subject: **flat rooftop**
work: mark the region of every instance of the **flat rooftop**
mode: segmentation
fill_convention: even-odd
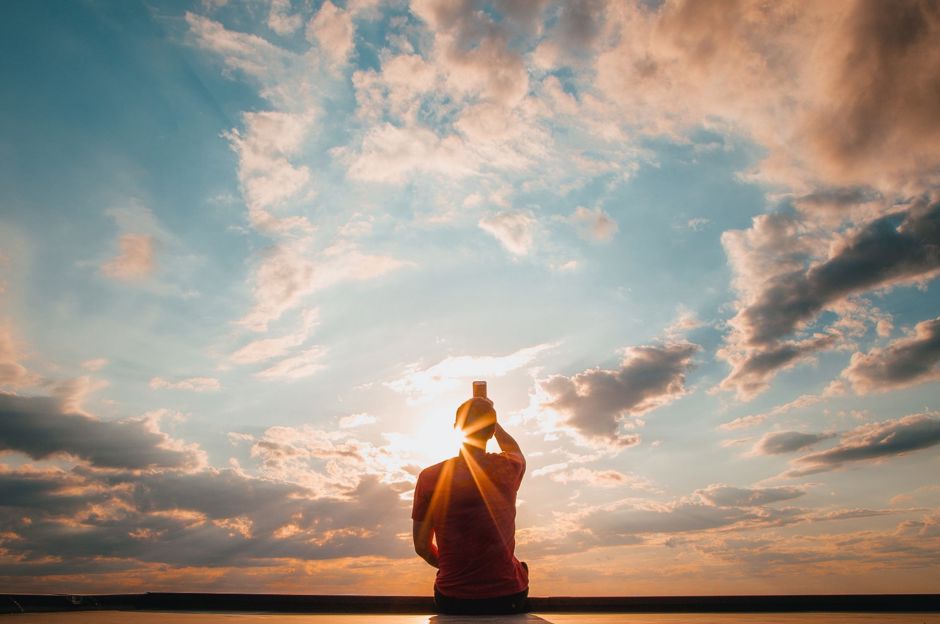
[[[393,596],[177,593],[148,592],[133,594],[62,595],[36,594],[0,594],[0,613],[14,614],[17,622],[57,622],[94,624],[129,623],[136,624],[218,622],[237,624],[283,623],[298,624],[373,622],[380,624],[441,624],[466,622],[567,623],[595,622],[610,624],[735,623],[788,624],[804,623],[851,624],[886,622],[897,624],[940,624],[940,594],[735,596],[571,597],[530,597],[530,613],[511,616],[454,616],[433,614],[433,600],[428,596]]]

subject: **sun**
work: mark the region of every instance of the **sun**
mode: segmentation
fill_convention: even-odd
[[[429,406],[416,420],[416,426],[409,435],[412,436],[412,449],[421,460],[434,463],[456,456],[465,440],[463,432],[453,426],[454,421],[453,410],[449,404],[435,406]]]

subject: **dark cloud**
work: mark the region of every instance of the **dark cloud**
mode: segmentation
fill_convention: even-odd
[[[905,213],[894,213],[870,222],[849,237],[828,259],[805,270],[798,270],[777,276],[768,283],[755,302],[742,309],[731,322],[750,346],[765,347],[788,335],[813,318],[827,306],[849,295],[876,288],[887,288],[899,283],[924,277],[940,268],[940,202],[919,200]]]
[[[619,426],[625,416],[637,416],[668,403],[686,393],[685,376],[692,366],[692,358],[699,349],[698,345],[686,342],[657,346],[641,346],[628,349],[618,370],[590,369],[570,377],[556,375],[540,383],[551,399],[544,404],[568,416],[567,422],[584,435],[626,445],[637,442],[636,436],[622,434]]]
[[[805,494],[805,489],[799,487],[745,488],[714,484],[695,492],[690,496],[663,503],[650,500],[626,499],[618,503],[600,506],[574,514],[564,522],[558,517],[555,522],[572,528],[560,534],[551,530],[543,532],[531,529],[522,532],[525,552],[550,555],[584,551],[589,549],[621,545],[643,544],[652,535],[697,533],[721,530],[750,529],[782,526],[804,521],[808,518],[805,510],[796,508],[774,508],[766,505],[797,498]]]
[[[695,492],[698,496],[708,503],[720,507],[742,507],[747,508],[761,506],[776,502],[797,498],[805,494],[805,489],[796,487],[748,488],[735,487],[726,485],[716,484]]]
[[[887,3],[879,0],[863,0],[853,3],[851,12],[832,33],[833,38],[828,48],[831,66],[821,69],[826,80],[820,105],[814,108],[808,120],[808,141],[834,175],[847,178],[892,174],[903,178],[922,172],[929,174],[938,162],[937,143],[940,139],[940,71],[940,50],[936,44],[940,34],[940,6],[935,2],[920,0],[901,0]]]
[[[783,454],[797,451],[813,445],[821,441],[832,438],[836,434],[816,433],[806,433],[794,431],[767,433],[753,446],[755,454],[768,455]]]
[[[601,31],[606,5],[605,0],[569,0],[563,4],[558,20],[557,29],[562,42],[566,47],[566,51],[578,50],[591,48]]]
[[[461,89],[478,92],[487,99],[508,106],[515,105],[528,91],[528,74],[522,56],[509,45],[513,35],[535,28],[540,10],[540,3],[506,2],[505,19],[495,20],[479,0],[415,0],[411,5],[412,12],[425,21],[434,33],[436,43],[443,53],[439,60],[446,66],[450,79]]]
[[[896,389],[940,378],[940,371],[937,366],[940,356],[940,318],[917,323],[912,336],[897,341],[882,349],[876,349],[866,354],[854,353],[849,366],[843,373],[844,377],[850,381],[857,392],[863,393]]]
[[[598,510],[586,516],[582,524],[603,542],[628,536],[669,533],[684,533],[705,531],[733,527],[779,526],[802,520],[803,511],[788,508],[778,509],[763,506],[769,503],[795,498],[804,494],[801,488],[776,488],[760,489],[738,488],[727,486],[711,486],[697,492],[694,496],[663,505],[641,505],[629,504],[619,508]]]
[[[186,469],[198,466],[202,461],[200,452],[194,448],[184,446],[158,430],[149,420],[100,421],[81,414],[64,412],[66,402],[47,397],[26,397],[0,393],[0,450],[10,450],[24,453],[35,459],[43,459],[60,455],[70,456],[87,462],[95,467],[123,469],[170,468]]]
[[[129,567],[155,563],[179,566],[258,566],[299,559],[315,560],[369,555],[392,557],[410,556],[411,548],[397,536],[407,531],[407,504],[399,496],[402,486],[382,483],[375,477],[365,476],[342,497],[314,497],[314,493],[303,487],[247,476],[230,470],[197,472],[121,473],[77,469],[70,472],[22,470],[0,472],[0,547],[10,556],[19,557],[34,574],[63,574],[81,564],[88,573],[107,571],[96,563],[103,558]],[[61,564],[40,569],[33,565],[45,561],[55,556]]]
[[[61,470],[13,470],[0,466],[0,516],[11,513],[20,517],[24,514],[32,514],[69,516],[91,504],[101,504],[111,497],[107,492],[95,488],[89,489],[85,480],[78,476]]]
[[[932,447],[940,443],[940,419],[934,414],[918,414],[903,417],[899,419],[865,425],[852,430],[843,436],[838,446],[827,450],[797,458],[793,463],[794,468],[787,472],[785,476],[799,476],[837,469],[847,463],[872,461],[901,455],[914,451]]]
[[[851,186],[849,187],[829,187],[817,189],[810,193],[801,196],[793,202],[795,207],[802,212],[823,213],[831,213],[836,215],[848,213],[851,209],[860,205],[871,204],[884,200],[883,195],[876,190],[862,186]]]
[[[763,349],[746,351],[740,356],[720,353],[732,362],[732,371],[720,384],[720,388],[736,390],[741,397],[749,398],[766,389],[772,379],[779,371],[811,358],[816,352],[833,346],[838,338],[833,335],[819,335],[809,339],[795,342],[784,342],[770,345]]]

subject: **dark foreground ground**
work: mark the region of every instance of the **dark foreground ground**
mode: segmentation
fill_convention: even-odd
[[[68,595],[0,594],[0,613],[15,614],[53,612],[96,613],[102,616],[109,612],[121,611],[126,617],[129,612],[181,612],[226,615],[270,613],[427,616],[434,613],[431,597],[386,596],[169,593],[144,593],[139,594]],[[905,595],[703,596],[635,597],[533,597],[529,599],[531,614],[528,621],[575,622],[589,621],[638,622],[642,620],[601,618],[599,614],[787,614],[833,613],[874,614],[930,614],[929,618],[914,619],[910,622],[940,622],[940,594],[911,594]],[[468,618],[434,616],[429,619],[405,619],[400,621],[465,622]],[[685,617],[681,621],[714,622],[737,621],[727,618],[712,620]],[[573,620],[561,614],[583,617],[594,614],[591,618]],[[99,618],[72,621],[106,622],[111,620]],[[527,621],[526,616],[516,616],[507,621]],[[790,619],[786,622],[809,621],[805,618]],[[544,614],[559,614],[547,621]],[[481,622],[486,620],[478,617],[468,621]],[[135,617],[132,622],[151,621]]]

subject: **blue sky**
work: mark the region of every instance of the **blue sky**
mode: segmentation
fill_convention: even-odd
[[[938,198],[936,10],[913,3],[805,5],[583,2],[225,1],[10,5],[0,23],[5,87],[0,107],[0,486],[11,497],[0,508],[0,576],[11,589],[80,591],[118,588],[414,593],[429,589],[434,572],[410,553],[408,511],[417,469],[453,454],[452,415],[476,378],[487,379],[501,419],[529,457],[519,511],[518,555],[533,563],[533,594],[793,592],[928,591],[937,565],[938,464]]]

